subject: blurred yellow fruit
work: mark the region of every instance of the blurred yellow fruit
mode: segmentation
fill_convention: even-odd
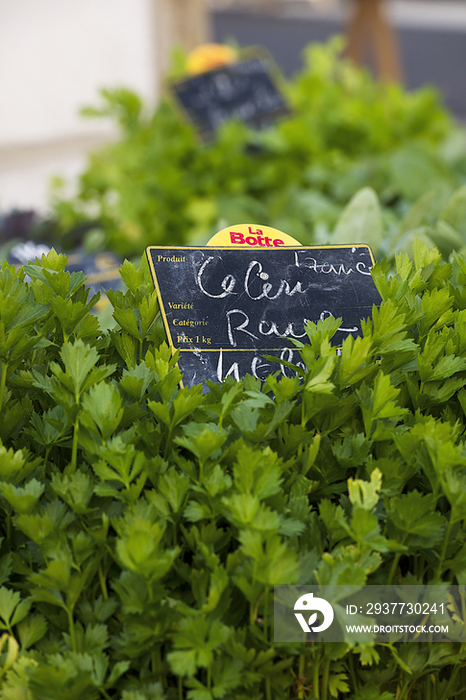
[[[232,48],[222,44],[208,43],[196,47],[188,56],[186,62],[186,70],[188,74],[193,75],[211,70],[231,63],[237,60],[237,52]]]

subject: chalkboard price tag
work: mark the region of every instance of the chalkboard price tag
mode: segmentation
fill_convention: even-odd
[[[373,306],[382,302],[370,272],[374,262],[370,248],[366,245],[346,246],[262,248],[253,249],[235,248],[148,247],[147,254],[170,346],[180,352],[179,366],[184,375],[184,384],[190,386],[210,379],[221,383],[229,374],[239,379],[248,373],[262,379],[281,368],[280,364],[263,359],[266,354],[297,364],[301,360],[292,339],[306,342],[306,324],[331,316],[342,318],[342,324],[332,340],[337,347],[348,335],[361,336],[361,320],[371,316]],[[285,365],[281,365],[284,374],[291,375]]]
[[[253,57],[253,59],[227,65],[189,78],[172,86],[175,95],[190,119],[204,138],[210,138],[218,127],[227,120],[235,118],[259,128],[263,128],[273,123],[277,118],[288,115],[290,111],[278,89],[265,59]]]

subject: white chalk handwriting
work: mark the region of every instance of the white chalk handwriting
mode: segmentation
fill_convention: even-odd
[[[227,274],[221,279],[220,284],[214,278],[214,272],[218,274],[218,269],[216,265],[222,257],[209,256],[204,260],[196,275],[196,283],[201,293],[212,299],[220,299],[233,295],[246,294],[249,299],[256,301],[263,299],[274,300],[282,296],[292,297],[298,294],[305,294],[311,289],[315,289],[316,275],[333,276],[339,278],[347,277],[352,274],[371,276],[371,268],[362,260],[358,260],[352,267],[343,263],[333,263],[326,261],[318,263],[316,259],[310,255],[308,251],[294,251],[294,264],[287,266],[290,276],[296,277],[297,272],[301,273],[301,279],[290,280],[283,276],[283,269],[274,280],[273,275],[260,261],[255,259],[251,260],[243,277],[239,279],[232,274]]]

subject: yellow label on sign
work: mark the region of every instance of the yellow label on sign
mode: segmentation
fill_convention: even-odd
[[[223,44],[213,43],[207,43],[198,46],[189,53],[186,60],[186,72],[191,75],[194,75],[209,71],[235,62],[238,58],[238,52],[231,47]]]
[[[241,224],[228,227],[223,229],[217,233],[207,242],[206,246],[215,247],[233,246],[234,247],[243,247],[248,249],[255,248],[279,248],[291,246],[301,246],[301,243],[289,235],[274,228],[253,224]]]

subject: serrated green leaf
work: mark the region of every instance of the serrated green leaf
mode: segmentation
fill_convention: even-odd
[[[415,549],[430,549],[441,540],[445,524],[445,520],[442,515],[434,510],[435,499],[432,493],[424,495],[415,490],[390,500],[389,521],[392,526],[389,530],[390,534]]]
[[[27,617],[19,622],[17,626],[17,630],[22,650],[27,650],[38,642],[46,634],[48,627],[45,617],[41,615],[28,615]]]

